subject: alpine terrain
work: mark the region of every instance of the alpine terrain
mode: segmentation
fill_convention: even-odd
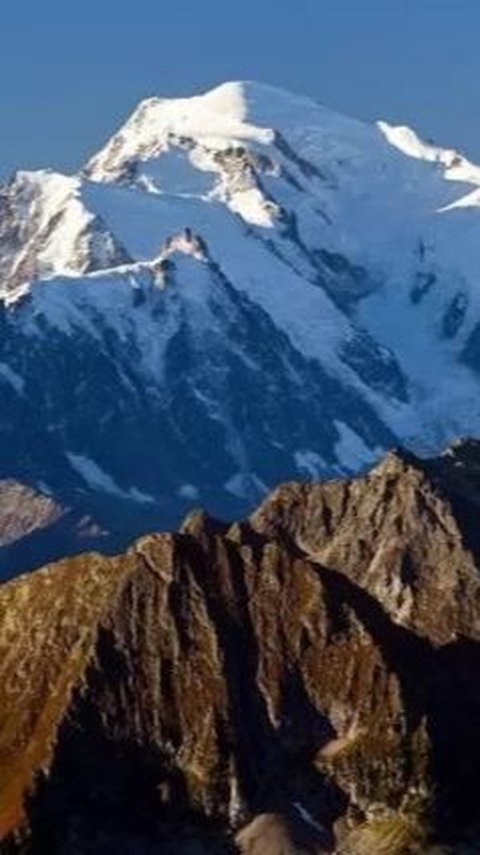
[[[176,524],[187,510],[198,505],[225,519],[246,513],[274,486],[286,479],[340,476],[363,470],[386,449],[400,444],[420,454],[432,454],[457,435],[480,435],[480,240],[480,169],[457,153],[421,141],[411,129],[380,123],[371,126],[332,113],[311,100],[257,83],[227,83],[204,95],[178,100],[151,98],[141,103],[127,122],[76,176],[49,171],[18,172],[0,190],[0,450],[1,497],[35,501],[24,530],[19,524],[0,553],[3,576],[92,544],[116,550],[140,533]]]
[[[198,512],[188,515],[179,533],[144,536],[117,558],[93,554],[70,558],[0,585],[0,853],[7,855],[314,855],[335,851],[339,855],[473,855],[480,851],[479,807],[480,625],[480,444],[468,443],[454,447],[438,459],[420,460],[410,454],[390,453],[363,477],[315,484],[292,483],[276,489],[248,520],[230,526]]]

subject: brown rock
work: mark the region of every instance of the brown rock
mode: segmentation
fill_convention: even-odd
[[[280,487],[248,521],[229,528],[197,513],[179,534],[144,537],[123,556],[109,558],[94,554],[66,560],[0,587],[0,832],[5,840],[22,839],[28,851],[69,853],[135,851],[190,852],[178,829],[192,825],[196,845],[209,834],[209,851],[229,851],[227,829],[243,827],[236,839],[247,855],[282,853],[331,851],[336,828],[338,840],[380,840],[393,852],[409,852],[430,829],[459,833],[476,821],[480,754],[477,735],[480,716],[479,578],[477,557],[468,531],[477,509],[462,485],[461,515],[458,492],[437,467],[392,453],[370,473],[354,481]]]

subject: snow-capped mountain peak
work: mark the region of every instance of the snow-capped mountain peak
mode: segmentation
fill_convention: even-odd
[[[156,256],[158,245],[140,253],[109,202],[114,198],[99,189],[108,182],[161,196],[177,207],[208,200],[223,205],[249,225],[284,233],[300,222],[307,249],[320,241],[335,252],[338,248],[384,275],[391,264],[391,246],[403,241],[405,254],[434,227],[437,213],[476,205],[480,170],[457,153],[422,142],[412,129],[380,123],[372,127],[330,112],[310,99],[252,82],[230,82],[200,96],[179,99],[151,98],[142,101],[129,119],[100,152],[91,159],[80,176],[64,176],[53,172],[19,173],[11,183],[3,206],[10,211],[0,227],[0,241],[4,280],[10,277],[9,291],[28,280],[57,273],[78,273]],[[126,196],[117,198],[120,207]],[[181,221],[181,227],[195,224]]]
[[[477,285],[479,259],[479,169],[457,153],[422,142],[411,129],[344,118],[308,99],[260,84],[236,82],[188,99],[147,98],[78,176],[63,176],[53,172],[19,173],[0,191],[0,290],[5,306],[0,312],[0,402],[11,415],[0,444],[0,466],[9,467],[15,445],[22,476],[62,491],[62,504],[85,502],[96,519],[95,501],[107,516],[112,502],[135,505],[135,496],[149,496],[149,502],[138,501],[138,521],[125,529],[146,527],[146,507],[169,525],[194,498],[218,514],[239,513],[279,479],[355,472],[392,444],[406,443],[417,450],[433,450],[457,434],[480,434],[480,294]]]
[[[96,180],[107,180],[120,171],[132,159],[145,159],[156,156],[167,150],[170,144],[183,141],[200,143],[206,148],[221,150],[247,142],[268,145],[274,141],[275,133],[274,128],[264,124],[267,120],[291,115],[299,101],[304,106],[311,107],[315,105],[307,99],[299,99],[281,90],[259,84],[242,82],[228,82],[202,95],[177,99],[149,98],[141,102],[127,122],[112,138],[104,149],[87,164],[87,173]],[[277,108],[272,110],[272,102]]]
[[[83,181],[79,176],[67,176],[48,170],[35,172],[18,172],[0,194],[0,298],[3,292],[8,303],[14,298],[17,291],[23,292],[30,281],[59,274],[76,274],[123,263],[129,259],[127,253],[116,239],[98,213],[90,209],[82,195]]]

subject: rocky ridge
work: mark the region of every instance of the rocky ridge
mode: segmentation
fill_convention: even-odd
[[[199,512],[191,515],[178,533],[146,536],[116,558],[92,554],[66,560],[0,586],[0,832],[5,852],[93,853],[126,852],[230,852],[258,854],[335,852],[354,855],[426,852],[440,840],[448,852],[463,852],[458,841],[474,834],[478,817],[477,788],[480,765],[477,731],[480,708],[480,589],[478,540],[474,523],[478,512],[479,444],[467,443],[434,460],[423,461],[401,452],[391,453],[364,477],[321,484],[288,484],[277,489],[247,521],[222,524]]]

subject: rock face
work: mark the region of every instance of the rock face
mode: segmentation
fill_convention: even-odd
[[[480,449],[471,443],[425,464],[405,454],[391,453],[364,478],[323,484],[291,484],[278,489],[249,520],[228,527],[197,512],[187,519],[180,533],[145,536],[125,554],[110,558],[95,554],[69,559],[0,586],[0,832],[5,852],[62,853],[165,852],[178,853],[243,851],[246,855],[336,851],[355,854],[426,852],[429,838],[458,838],[470,831],[478,818],[480,680],[480,582],[474,526],[479,500],[475,475]]]

